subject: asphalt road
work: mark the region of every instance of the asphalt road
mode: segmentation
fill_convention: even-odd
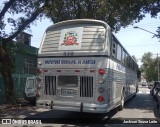
[[[128,126],[129,124],[122,124],[128,122],[130,123],[130,125],[130,127],[135,126],[144,126],[144,125],[149,127],[152,126],[158,127],[160,125],[156,124],[157,120],[159,120],[160,117],[157,110],[155,101],[149,93],[149,89],[145,87],[141,87],[143,88],[139,88],[139,91],[136,96],[125,103],[125,108],[121,111],[118,112],[117,108],[113,110],[107,114],[96,114],[84,113],[74,112],[62,111],[58,111],[43,109],[36,109],[35,107],[17,108],[8,109],[0,112],[0,117],[3,118],[22,118],[25,120],[39,119],[42,120],[42,123],[45,124],[50,127],[49,124],[52,123],[52,125],[56,126],[65,127],[67,124],[67,127],[70,125],[75,126],[85,125],[90,126],[90,125],[99,126],[105,126],[107,127],[116,126],[117,123],[119,127],[124,126]],[[131,124],[132,123],[135,123],[133,122],[137,122],[140,124]],[[150,123],[155,123],[153,124]]]
[[[133,98],[127,102],[126,103],[124,110],[115,114],[112,118],[159,118],[159,116],[157,110],[156,103],[152,96],[150,94],[150,89],[149,89],[145,87],[141,87],[140,86],[139,91],[136,96],[136,97]]]

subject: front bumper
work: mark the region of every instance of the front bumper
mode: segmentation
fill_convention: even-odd
[[[74,111],[79,112],[97,113],[106,113],[110,110],[107,110],[107,106],[108,108],[107,104],[95,104],[91,103],[93,104],[88,103],[72,102],[64,102],[58,101],[42,100],[37,100],[37,107],[42,108],[44,108],[56,110]]]

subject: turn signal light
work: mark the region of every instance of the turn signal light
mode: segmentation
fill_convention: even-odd
[[[40,93],[38,91],[36,94],[36,97],[40,97]]]
[[[42,71],[47,72],[49,71],[45,69],[45,70]]]
[[[99,69],[98,73],[101,74],[105,74],[105,70],[103,69]]]
[[[104,100],[105,99],[101,96],[99,96],[98,99],[99,102],[103,102]]]
[[[36,73],[41,73],[41,69],[37,68],[36,71]]]

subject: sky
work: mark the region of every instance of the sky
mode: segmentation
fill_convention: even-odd
[[[114,33],[117,38],[129,53],[131,56],[133,55],[137,58],[139,66],[140,64],[141,66],[141,59],[144,54],[144,53],[151,52],[154,54],[155,58],[157,53],[159,53],[160,55],[160,39],[159,39],[155,37],[153,39],[153,34],[152,34],[140,29],[136,29],[132,27],[137,26],[144,29],[157,34],[156,31],[158,26],[160,26],[160,13],[157,18],[158,19],[153,18],[152,19],[150,15],[146,15],[146,17],[138,23],[131,25],[125,28],[121,28],[121,29],[118,33]],[[36,25],[32,25],[31,27],[31,31],[26,31],[29,33],[33,35],[31,41],[31,45],[35,47],[39,48],[43,35],[47,27],[48,27],[53,24],[53,23],[46,19],[45,19],[41,21],[37,21]]]

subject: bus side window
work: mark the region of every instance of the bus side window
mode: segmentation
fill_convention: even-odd
[[[122,59],[122,48],[118,43],[117,45],[117,58],[120,62]]]
[[[134,61],[132,59],[132,70],[134,70]]]
[[[117,49],[116,51],[117,45],[113,38],[112,39],[112,55],[115,59],[117,55]]]
[[[130,56],[130,67],[133,71],[133,60]]]
[[[127,64],[126,62],[128,68],[129,66],[130,68],[130,59],[128,54],[126,54],[127,56],[126,55],[127,60]]]
[[[126,54],[123,48],[122,55],[122,63],[125,64],[126,62],[125,63],[126,56]]]
[[[132,69],[132,60],[130,56],[130,69]]]
[[[133,69],[135,72],[135,64],[133,60]]]
[[[128,67],[131,69],[131,57],[130,56],[128,57],[129,59],[128,58],[129,62],[128,60],[129,63]]]
[[[125,54],[125,65],[128,66],[127,63],[127,61],[128,57],[126,51]]]

